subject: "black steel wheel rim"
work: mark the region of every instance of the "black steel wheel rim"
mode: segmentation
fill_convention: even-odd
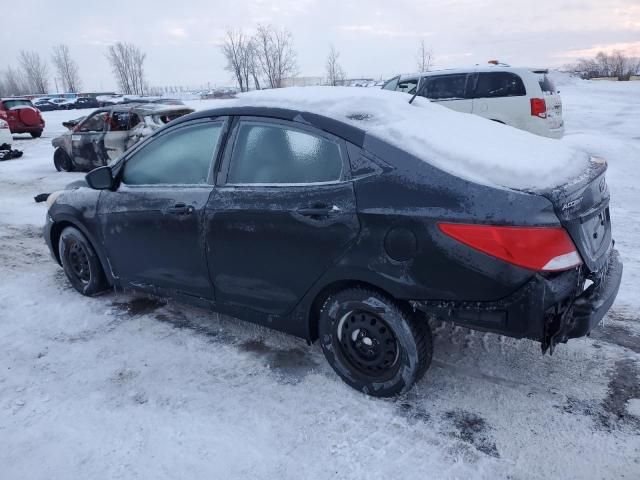
[[[69,246],[68,257],[69,264],[74,275],[85,284],[89,282],[91,277],[88,256],[83,246],[76,241],[72,241]]]
[[[341,355],[351,368],[369,377],[386,377],[393,374],[397,370],[399,362],[399,349],[398,342],[392,330],[382,318],[377,315],[367,311],[352,311],[342,317],[337,326],[336,339]]]

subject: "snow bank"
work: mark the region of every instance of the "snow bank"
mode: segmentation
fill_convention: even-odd
[[[478,183],[521,189],[555,187],[583,172],[588,164],[588,156],[569,147],[556,140],[544,138],[473,115],[460,113],[430,102],[421,97],[408,104],[410,98],[407,94],[376,89],[362,89],[343,87],[294,87],[285,89],[267,90],[246,93],[231,101],[231,105],[280,107],[310,112],[332,117],[365,130],[368,134],[378,137],[413,154],[439,168]]]

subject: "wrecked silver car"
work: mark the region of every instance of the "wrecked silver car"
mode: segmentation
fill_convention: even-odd
[[[52,140],[52,144],[55,148],[54,157],[54,165],[58,171],[88,171],[100,166],[106,165],[138,142],[169,122],[195,110],[182,105],[144,104],[125,104],[116,106],[101,108],[86,117],[63,123],[70,130]]]

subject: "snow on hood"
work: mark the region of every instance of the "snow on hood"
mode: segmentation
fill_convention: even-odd
[[[473,115],[456,112],[419,96],[409,105],[410,96],[404,93],[383,90],[342,87],[292,87],[244,93],[230,103],[234,106],[263,106],[285,108],[320,114],[353,125],[418,157],[443,170],[477,183],[519,189],[549,188],[561,185],[582,173],[589,165],[588,155],[573,149],[556,140],[542,137]]]

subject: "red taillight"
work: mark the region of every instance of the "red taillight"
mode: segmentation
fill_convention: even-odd
[[[546,118],[546,101],[542,98],[530,98],[531,110],[531,116],[537,116],[542,118]]]
[[[492,256],[518,266],[537,271],[561,271],[576,267],[583,262],[566,230],[561,227],[521,227],[486,225],[439,223],[438,228],[447,235],[466,245]]]

